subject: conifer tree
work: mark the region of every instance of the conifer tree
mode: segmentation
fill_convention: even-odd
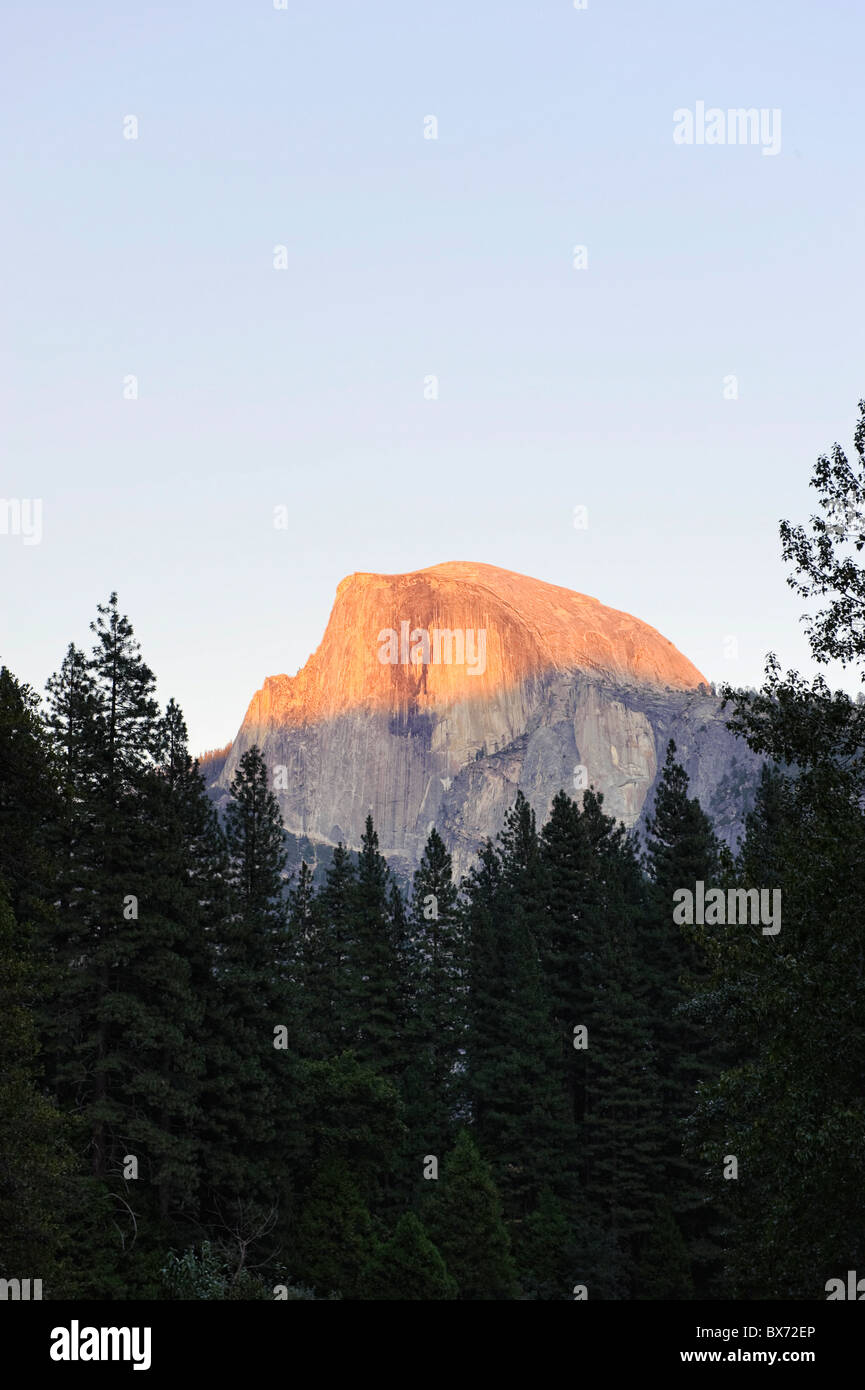
[[[415,1153],[442,1152],[450,1144],[455,1110],[457,1073],[465,1043],[465,1015],[466,961],[462,917],[458,909],[458,891],[453,882],[451,858],[434,827],[414,878],[410,912],[408,962],[411,1005],[410,1050],[407,1085],[411,1093],[407,1120]]]
[[[673,1212],[688,1246],[697,1291],[700,1296],[714,1279],[719,1256],[714,1230],[717,1217],[707,1202],[701,1169],[684,1150],[686,1120],[695,1109],[698,1085],[717,1077],[723,1054],[717,1033],[709,1029],[692,1002],[708,970],[700,933],[673,920],[674,893],[682,888],[694,893],[696,883],[719,887],[720,866],[717,840],[709,820],[695,798],[689,798],[687,774],[676,760],[676,744],[670,739],[652,813],[647,819],[646,865],[650,881],[645,951],[649,966],[648,1000],[652,1011],[662,1107],[664,1173]]]
[[[509,1299],[515,1295],[516,1280],[508,1233],[502,1215],[501,1201],[489,1164],[482,1159],[468,1129],[459,1132],[454,1149],[446,1156],[441,1173],[434,1184],[424,1211],[424,1223],[459,1289],[459,1298],[464,1301]]]
[[[51,830],[60,815],[55,774],[49,755],[47,733],[39,708],[39,698],[28,686],[19,682],[8,668],[4,666],[0,668],[0,875],[5,881],[12,911],[22,923],[41,921],[49,914],[55,883],[55,867],[51,850]]]
[[[659,1196],[648,1236],[642,1246],[640,1267],[637,1272],[635,1298],[652,1301],[687,1300],[694,1296],[690,1257],[684,1240],[669,1203],[663,1196]]]
[[[541,1191],[537,1206],[515,1232],[515,1253],[522,1299],[532,1301],[571,1301],[578,1264],[576,1256],[573,1222],[568,1218],[566,1205],[549,1190]]]
[[[309,1190],[303,1198],[296,1236],[296,1254],[298,1274],[302,1282],[313,1285],[319,1298],[334,1292],[349,1300],[361,1297],[361,1277],[373,1254],[374,1240],[371,1217],[355,1182],[350,1168],[344,1159],[332,1157],[321,1163]]]
[[[467,1089],[474,1113],[477,1141],[482,1154],[492,1162],[509,1220],[524,1218],[536,1203],[542,1188],[567,1183],[568,1124],[558,1072],[555,1028],[541,970],[540,945],[545,927],[544,874],[538,849],[534,815],[520,794],[506,818],[498,849],[488,844],[480,856],[479,867],[469,875],[466,909],[470,944],[470,996],[467,1041]]]
[[[3,1020],[3,1067],[0,1076],[0,1278],[42,1278],[46,1297],[56,1293],[65,1222],[70,1216],[70,1187],[77,1167],[71,1145],[75,1136],[71,1125],[40,1087],[38,1034],[33,1014],[37,977],[30,934],[14,920],[4,884],[0,879],[0,1016]]]
[[[126,1089],[126,1101],[136,1118],[130,1130],[131,1143],[143,1145],[142,1172],[158,1191],[159,1215],[164,1221],[171,1210],[182,1211],[188,1219],[197,1213],[201,1155],[202,1112],[206,1097],[207,1011],[212,999],[214,954],[213,939],[225,917],[225,849],[199,773],[188,752],[186,727],[181,711],[172,699],[159,723],[155,765],[142,783],[139,809],[132,833],[140,864],[139,918],[130,920],[124,942],[135,965],[134,1000],[124,1032],[138,1056]]]
[[[366,1268],[361,1282],[364,1300],[427,1301],[453,1300],[457,1295],[457,1286],[447,1269],[441,1255],[429,1238],[418,1218],[412,1213],[406,1213],[400,1219],[392,1236],[379,1248]]]
[[[579,1165],[579,1200],[574,1185],[569,1190],[569,1211],[579,1211],[588,1231],[603,1232],[624,1263],[632,1267],[640,1242],[651,1227],[655,1193],[662,1179],[659,1158],[662,1122],[654,1050],[643,980],[645,962],[640,958],[638,923],[643,906],[643,889],[635,850],[622,825],[603,813],[603,797],[589,788],[580,807],[560,792],[540,839],[549,882],[549,909],[545,972],[557,1025],[560,1068],[571,1118],[579,1133],[572,1147]]]
[[[49,1030],[57,1063],[56,1080],[62,1094],[88,1115],[92,1169],[96,1177],[121,1174],[130,1145],[123,1077],[138,1040],[125,1031],[136,1011],[138,984],[136,965],[145,944],[139,927],[128,930],[142,881],[141,836],[135,833],[144,778],[152,767],[158,734],[154,676],[143,660],[128,619],[120,615],[114,593],[91,625],[96,638],[92,658],[85,663],[72,647],[59,674],[49,682],[52,721],[64,775],[65,824],[58,919],[52,942],[61,997],[49,1012]]]
[[[356,881],[355,865],[345,845],[341,842],[335,847],[323,889],[311,904],[304,939],[304,981],[305,1013],[314,1056],[320,1059],[335,1056],[350,1045],[352,1014],[350,968],[354,926],[354,893]]]
[[[315,889],[313,872],[304,859],[288,893],[288,943],[289,947],[288,976],[294,994],[297,999],[296,1033],[299,1050],[304,1057],[322,1056],[325,1040],[317,1035],[315,1016],[315,950],[320,929],[320,906]]]
[[[242,755],[231,785],[225,824],[228,858],[228,918],[217,946],[211,1084],[207,1115],[214,1136],[210,1144],[211,1203],[224,1216],[243,1202],[253,1224],[273,1206],[279,1211],[287,1198],[289,1179],[283,1168],[281,1146],[293,1112],[297,1057],[296,1000],[288,984],[289,943],[283,873],[285,864],[284,833],[278,804],[267,784],[267,769],[257,745]]]
[[[349,999],[347,1020],[350,1042],[360,1060],[372,1065],[384,1075],[395,1076],[401,1073],[404,1052],[400,1034],[399,961],[397,944],[394,940],[391,912],[389,869],[379,850],[379,844],[372,817],[368,815],[357,860],[348,964]]]

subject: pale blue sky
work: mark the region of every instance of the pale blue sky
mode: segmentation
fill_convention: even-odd
[[[0,658],[39,688],[114,587],[166,697],[185,708],[195,751],[230,740],[266,675],[297,670],[320,640],[339,579],[353,570],[400,572],[455,559],[489,562],[587,593],[656,625],[711,678],[758,684],[766,650],[808,671],[807,648],[779,555],[778,518],[805,519],[812,461],[837,438],[848,447],[864,381],[861,67],[865,22],[853,2],[704,4],[545,0],[337,3],[321,0],[115,4],[6,2],[3,21],[2,264],[5,271],[0,496],[43,499],[42,544],[0,534]],[[781,109],[782,150],[673,144],[673,110],[705,105]],[[273,507],[290,504],[289,530],[273,529]],[[573,529],[575,505],[589,507],[589,530]],[[574,245],[588,246],[588,269],[572,268]],[[439,400],[424,400],[424,377],[439,377]],[[122,398],[126,375],[138,376],[139,399]],[[288,247],[288,270],[273,269],[274,246]],[[738,377],[739,400],[724,400],[724,377]],[[138,140],[123,139],[125,116],[138,117]],[[423,139],[426,115],[438,118],[438,140]],[[738,661],[724,657],[727,636],[738,638]]]

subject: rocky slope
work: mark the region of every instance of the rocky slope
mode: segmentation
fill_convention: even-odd
[[[488,565],[457,562],[403,575],[355,574],[341,581],[322,643],[297,676],[270,676],[253,699],[213,790],[224,797],[239,758],[255,742],[263,751],[288,832],[311,845],[358,844],[367,813],[372,812],[383,852],[409,870],[417,861],[433,823],[453,851],[457,871],[465,871],[482,839],[495,834],[519,787],[543,820],[559,787],[575,794],[585,781],[604,792],[606,809],[630,825],[639,820],[653,787],[669,736],[675,739],[697,795],[729,841],[735,838],[755,775],[755,758],[729,734],[705,678],[667,639],[643,622],[577,593]]]

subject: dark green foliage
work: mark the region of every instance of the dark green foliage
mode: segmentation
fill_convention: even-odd
[[[726,1287],[738,1297],[819,1298],[827,1279],[865,1262],[865,1120],[861,1080],[865,1054],[863,878],[865,824],[848,770],[819,761],[791,778],[765,774],[741,855],[740,881],[744,886],[782,891],[782,925],[777,935],[764,935],[760,927],[730,929],[710,944],[713,973],[704,990],[709,1019],[737,1039],[736,1059],[716,1082],[703,1088],[692,1128],[692,1143],[703,1159],[727,1224]],[[725,1156],[738,1157],[739,1179],[723,1180]]]
[[[350,971],[354,912],[355,869],[348,850],[341,842],[335,848],[323,891],[311,902],[303,901],[304,925],[301,937],[301,965],[304,994],[304,1008],[312,1054],[321,1059],[336,1055],[349,1045],[353,996]]]
[[[54,883],[54,862],[48,847],[52,828],[59,820],[60,806],[56,785],[56,772],[52,764],[44,725],[39,712],[39,697],[5,667],[0,667],[0,876],[5,882],[12,910],[20,922],[42,922],[49,915]]]
[[[407,903],[381,855],[371,816],[356,856],[341,845],[321,859],[297,836],[289,889],[286,836],[261,752],[252,747],[237,766],[222,828],[188,752],[183,716],[173,701],[160,713],[152,675],[114,596],[99,609],[89,658],[72,645],[50,686],[44,721],[34,693],[0,668],[0,885],[0,1009],[4,1022],[4,1066],[0,1086],[0,1277],[42,1277],[48,1294],[76,1298],[273,1299],[277,1287],[290,1299],[570,1301],[581,1284],[594,1299],[823,1298],[826,1280],[865,1266],[865,916],[865,706],[769,663],[763,692],[729,696],[732,728],[767,759],[739,854],[720,847],[669,743],[642,858],[592,789],[575,802],[561,791],[541,832],[522,794],[459,887],[443,840],[432,830]],[[781,531],[802,595],[829,598],[810,630],[817,660],[865,656],[865,588],[855,556],[865,545],[865,401],[855,437],[860,463],[821,459],[814,480],[827,516]],[[673,894],[696,885],[783,892],[782,928],[676,926]],[[426,1154],[442,1159],[437,1180],[421,1176]],[[138,1179],[123,1174],[130,1155],[138,1160]]]
[[[76,1166],[71,1144],[74,1130],[39,1085],[38,1037],[33,1015],[35,973],[28,933],[15,922],[3,883],[0,879],[0,1016],[3,1022],[3,1066],[0,1075],[0,1278],[42,1278],[45,1298],[57,1292],[63,1223],[70,1218],[70,1182]]]
[[[457,1296],[457,1287],[438,1251],[413,1213],[406,1213],[400,1219],[394,1233],[376,1253],[365,1270],[362,1281],[363,1297],[369,1300],[394,1300],[429,1301],[452,1300]]]
[[[581,1200],[588,1204],[600,1229],[608,1230],[616,1247],[633,1253],[649,1225],[658,1182],[662,1124],[655,1049],[646,999],[645,961],[640,954],[645,895],[634,850],[622,827],[603,813],[603,798],[589,789],[580,806],[559,793],[540,839],[550,887],[545,974],[557,1026],[559,1070],[570,1116],[577,1130],[578,1177]],[[566,1189],[572,1202],[577,1198],[574,1185]]]
[[[688,778],[676,758],[676,746],[670,741],[652,813],[647,820],[648,921],[645,952],[649,971],[647,997],[652,1017],[661,1097],[664,1187],[689,1249],[698,1294],[703,1297],[716,1277],[719,1259],[715,1214],[707,1202],[703,1175],[691,1152],[685,1150],[685,1125],[695,1106],[698,1085],[712,1081],[719,1073],[725,1055],[721,1035],[709,1026],[695,999],[707,974],[705,938],[698,928],[677,925],[674,919],[674,893],[685,888],[694,895],[698,881],[709,887],[719,887],[721,864],[717,841],[710,822],[696,799],[689,797]]]
[[[567,1153],[572,1139],[557,1069],[558,1053],[555,1026],[541,967],[541,954],[546,922],[545,896],[546,880],[540,857],[533,813],[522,795],[506,818],[498,849],[487,843],[468,882],[465,907],[469,946],[469,1004],[467,1042],[466,1085],[481,1152],[491,1162],[509,1219],[520,1219],[532,1209],[542,1188],[567,1182]]]
[[[809,684],[793,671],[782,677],[778,659],[769,654],[764,689],[758,693],[722,691],[732,706],[731,727],[772,761],[765,770],[736,871],[742,886],[781,891],[781,930],[766,936],[759,927],[725,932],[708,941],[712,971],[701,1000],[711,1024],[736,1038],[735,1057],[718,1079],[702,1088],[689,1139],[717,1193],[726,1228],[725,1290],[735,1296],[822,1299],[826,1281],[865,1264],[865,1110],[861,1078],[865,1069],[865,921],[861,908],[865,883],[865,707],[818,678]],[[851,464],[839,446],[818,460],[812,480],[823,515],[812,516],[809,529],[781,522],[784,557],[794,565],[787,583],[802,596],[828,598],[828,605],[806,624],[814,660],[857,664],[865,679],[864,572],[858,558],[865,543],[865,401],[860,401],[855,443],[858,458]],[[722,1177],[727,1155],[738,1158],[738,1180]]]
[[[687,1300],[694,1296],[690,1258],[680,1229],[668,1201],[661,1197],[656,1206],[650,1231],[642,1246],[640,1266],[637,1277],[638,1298],[645,1300]]]
[[[210,814],[186,751],[182,717],[172,704],[162,719],[153,696],[154,676],[142,659],[131,627],[112,596],[92,626],[96,640],[89,662],[71,647],[60,671],[49,683],[50,719],[62,809],[55,837],[48,840],[57,865],[58,910],[41,935],[52,979],[43,1012],[49,1079],[62,1102],[86,1121],[90,1170],[112,1193],[114,1234],[127,1257],[152,1223],[164,1220],[170,1209],[194,1210],[199,1173],[197,1127],[200,1083],[204,1071],[202,993],[208,973],[200,899],[213,891],[201,853]],[[126,1173],[132,1158],[138,1165],[137,1180]]]
[[[538,1205],[520,1225],[515,1233],[515,1250],[522,1299],[536,1301],[568,1301],[572,1299],[577,1263],[574,1241],[574,1230],[563,1203],[547,1188],[541,1193]]]
[[[348,1052],[327,1060],[306,1063],[301,1066],[298,1089],[301,1109],[294,1132],[286,1136],[286,1142],[296,1151],[299,1180],[306,1184],[311,1181],[317,1168],[330,1157],[338,1157],[348,1163],[360,1189],[368,1199],[377,1202],[383,1189],[389,1185],[396,1156],[404,1147],[405,1137],[400,1098],[393,1082],[383,1077],[374,1069],[359,1062],[353,1053]]]
[[[228,915],[216,944],[210,1027],[213,1064],[208,1078],[207,1107],[209,1206],[231,1228],[238,1212],[251,1202],[256,1210],[247,1223],[255,1227],[269,1210],[279,1211],[289,1197],[290,1185],[281,1165],[283,1138],[295,1106],[297,1001],[290,974],[290,940],[282,874],[284,866],[281,819],[276,799],[268,788],[266,768],[259,749],[253,746],[241,759],[231,785],[231,801],[226,814]]]
[[[809,528],[781,521],[782,556],[794,566],[786,582],[797,594],[807,598],[831,596],[827,607],[805,623],[814,660],[825,663],[835,658],[845,665],[858,663],[865,651],[865,570],[857,560],[865,546],[865,400],[860,400],[854,435],[855,459],[851,462],[839,444],[835,444],[831,454],[818,457],[810,484],[817,494],[822,515],[811,516]]]
[[[386,863],[380,852],[372,818],[368,816],[357,863],[352,895],[352,909],[348,956],[348,979],[350,988],[346,1017],[349,1042],[361,1060],[374,1065],[382,1074],[393,1076],[401,1073],[404,1056],[401,1024],[399,943],[395,938],[394,929],[402,924],[399,908],[394,922],[390,877]]]
[[[331,1157],[321,1162],[309,1191],[305,1195],[295,1240],[297,1270],[304,1282],[313,1285],[319,1297],[336,1292],[346,1299],[355,1299],[361,1296],[361,1275],[373,1255],[374,1243],[372,1221],[349,1166],[343,1159]]]
[[[406,1086],[408,1097],[407,1121],[413,1155],[444,1152],[451,1139],[457,1102],[458,1069],[465,1040],[466,959],[462,917],[458,909],[458,892],[453,882],[451,859],[438,833],[433,828],[414,879],[408,928],[409,942],[406,953],[406,971],[410,984],[409,1060]]]
[[[447,1156],[424,1209],[424,1222],[458,1287],[460,1299],[464,1301],[507,1299],[515,1295],[515,1273],[507,1230],[502,1217],[501,1202],[489,1165],[481,1157],[468,1131],[464,1129],[459,1133],[454,1149]]]
[[[160,1273],[162,1296],[169,1300],[200,1301],[214,1300],[227,1301],[271,1301],[274,1297],[273,1291],[260,1276],[246,1269],[232,1271],[229,1261],[208,1241],[203,1241],[199,1254],[194,1248],[187,1248],[182,1255],[170,1250]],[[287,1297],[313,1299],[311,1291],[295,1287],[287,1290]]]

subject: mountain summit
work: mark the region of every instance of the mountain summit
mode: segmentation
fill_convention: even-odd
[[[486,700],[497,690],[513,690],[528,678],[552,672],[580,672],[628,684],[646,684],[686,691],[707,683],[704,676],[669,641],[649,625],[579,593],[484,563],[451,562],[404,574],[354,573],[341,581],[322,643],[296,676],[270,676],[254,698],[244,720],[259,729],[270,722],[305,724],[364,708],[400,712],[437,708],[465,698]]]
[[[367,813],[372,812],[384,852],[416,865],[433,823],[454,853],[457,871],[465,867],[485,838],[496,833],[519,788],[523,790],[542,820],[560,787],[573,794],[587,783],[604,792],[607,810],[631,825],[639,816],[663,759],[667,737],[675,736],[697,795],[713,792],[734,746],[704,676],[667,638],[640,620],[576,592],[483,563],[451,562],[404,574],[355,573],[341,581],[322,642],[296,676],[269,676],[253,698],[214,790],[223,796],[242,753],[255,742],[265,755],[288,832],[315,845],[358,844]]]

